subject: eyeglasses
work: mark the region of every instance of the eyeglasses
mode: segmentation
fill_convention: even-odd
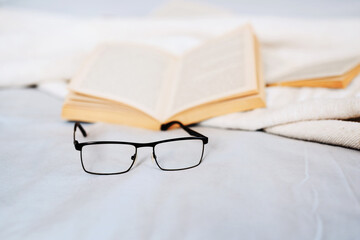
[[[87,133],[79,122],[74,123],[73,142],[76,150],[80,151],[80,157],[83,170],[88,173],[99,175],[110,175],[126,173],[131,169],[135,162],[138,148],[149,147],[153,148],[152,156],[159,168],[165,171],[173,171],[189,169],[198,166],[202,161],[204,150],[204,145],[208,143],[208,138],[184,125],[178,121],[173,121],[166,124],[161,125],[161,130],[166,131],[173,125],[177,124],[193,137],[184,137],[164,140],[146,143],[140,143],[116,141],[102,141],[78,142],[76,139],[76,130],[79,128],[83,136],[87,138]]]

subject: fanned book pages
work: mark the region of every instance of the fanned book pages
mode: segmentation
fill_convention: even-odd
[[[233,112],[248,110],[265,106],[264,83],[262,79],[258,43],[250,25],[245,25],[221,36],[209,40],[179,56],[175,56],[170,53],[152,46],[138,44],[120,43],[108,44],[100,46],[87,61],[79,73],[72,81],[69,87],[70,91],[63,106],[62,117],[68,120],[95,122],[99,121],[122,124],[153,129],[159,129],[161,124],[173,120],[178,120],[186,124],[196,123],[209,118]]]
[[[303,70],[295,71],[287,76],[283,77],[288,80],[271,83],[268,83],[267,86],[276,86],[299,87],[313,87],[336,88],[346,88],[351,82],[360,72],[360,57],[353,57],[355,58],[344,59],[343,61],[331,62],[327,62],[321,65],[315,65],[310,68]],[[352,66],[350,70],[348,66]]]

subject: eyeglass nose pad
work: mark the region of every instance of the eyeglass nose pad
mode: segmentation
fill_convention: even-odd
[[[131,158],[134,162],[135,161],[137,154],[135,152],[135,154],[131,156]]]

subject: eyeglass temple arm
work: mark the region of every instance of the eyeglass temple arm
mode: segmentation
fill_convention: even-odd
[[[84,137],[87,137],[87,134],[85,130],[79,122],[76,122],[74,126],[73,139],[75,144],[76,140],[75,133],[77,129],[78,128],[79,128],[81,132]]]
[[[200,137],[204,139],[204,142],[205,144],[208,143],[208,137],[205,136],[191,129],[187,126],[183,125],[181,122],[177,121],[172,121],[161,125],[161,130],[164,131],[168,130],[170,127],[176,124],[177,124],[184,130],[189,134],[193,136]]]

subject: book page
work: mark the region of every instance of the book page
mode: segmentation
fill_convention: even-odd
[[[344,75],[347,72],[355,68],[360,62],[360,56],[353,57],[346,57],[348,58],[340,57],[335,60],[331,59],[326,61],[326,60],[310,66],[293,66],[291,70],[287,72],[283,70],[282,74],[269,79],[268,83],[276,83],[296,81],[301,80],[305,80],[319,78],[327,78]]]
[[[256,68],[254,46],[254,40],[250,26],[246,25],[222,36],[211,40],[185,54],[182,60],[180,74],[175,82],[173,100],[171,104],[171,114],[174,114],[197,105],[213,101],[257,92],[258,86],[257,87]]]
[[[173,77],[176,58],[169,54],[153,47],[142,45],[129,44],[125,43],[123,44],[109,44],[103,45],[96,50],[94,54],[85,65],[80,73],[75,78],[70,85],[70,89],[76,92],[95,96],[127,104],[143,111],[153,117],[158,119],[161,114],[161,109],[158,107],[161,102],[160,97],[164,83],[169,82]]]

